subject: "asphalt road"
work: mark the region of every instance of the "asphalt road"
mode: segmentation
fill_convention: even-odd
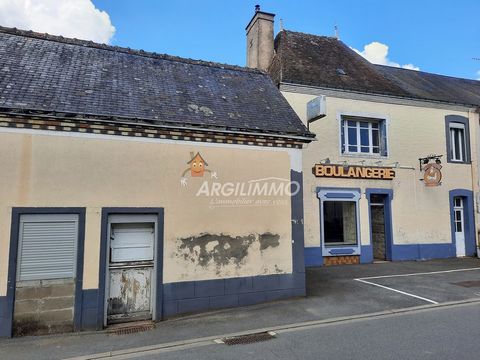
[[[379,317],[313,327],[285,330],[278,333],[276,339],[254,344],[229,346],[222,344],[214,344],[184,349],[167,351],[136,357],[126,357],[146,360],[158,359],[167,360],[180,359],[184,360],[245,359],[306,359],[334,359],[338,360],[345,359],[436,359],[480,359],[480,303],[474,303],[429,309]]]
[[[453,301],[480,300],[480,258],[464,258],[462,259],[447,259],[417,262],[404,262],[311,268],[307,269],[307,297],[291,299],[250,306],[184,316],[157,323],[154,330],[124,335],[111,335],[106,332],[81,333],[7,339],[0,339],[0,360],[55,360],[102,353],[128,351],[147,346],[156,347],[203,337],[215,337],[238,332],[250,332],[255,329],[272,329],[310,321],[330,321],[336,318],[366,316],[373,313],[394,311],[421,306],[430,306]],[[321,342],[321,358],[332,349],[338,349],[329,343]],[[368,347],[372,340],[367,337],[363,346]],[[283,341],[283,333],[281,338],[271,341],[272,344]],[[452,328],[451,333],[457,333],[457,328]],[[217,358],[228,358],[219,353]],[[204,351],[197,346],[195,351]],[[314,338],[312,347],[318,342]],[[227,355],[234,348],[228,348]],[[480,328],[480,316],[477,320]]]

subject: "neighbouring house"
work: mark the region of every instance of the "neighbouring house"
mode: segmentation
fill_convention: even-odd
[[[305,294],[302,187],[302,147],[314,138],[266,73],[257,70],[180,58],[7,28],[0,28],[0,254],[0,336],[100,329],[110,324],[137,320],[160,320],[183,313],[251,304]]]
[[[317,141],[308,145],[303,154],[305,239],[305,261],[307,266],[360,263],[369,263],[375,260],[408,260],[471,256],[476,253],[478,218],[475,204],[478,193],[478,165],[480,81],[462,79],[370,63],[337,38],[283,30],[273,37],[274,14],[264,12],[258,7],[247,27],[247,66],[267,70],[282,93],[303,121],[317,137]]]

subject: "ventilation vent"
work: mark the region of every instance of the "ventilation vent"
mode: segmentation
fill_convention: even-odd
[[[342,76],[346,75],[346,72],[341,68],[337,68],[336,71],[338,75],[342,75]]]
[[[108,333],[114,335],[126,335],[150,330],[154,328],[154,324],[151,322],[136,322],[136,323],[116,325],[113,326],[108,329]]]

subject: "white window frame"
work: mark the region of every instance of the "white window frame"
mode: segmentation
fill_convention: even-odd
[[[359,203],[361,195],[359,190],[348,190],[340,188],[338,189],[333,188],[329,189],[317,189],[317,196],[320,201],[320,236],[322,252],[323,256],[357,255],[360,255],[361,251],[360,212],[360,208]],[[355,244],[331,244],[327,245],[325,242],[324,229],[324,210],[323,203],[327,201],[344,202],[354,202],[356,211],[357,243]],[[351,250],[348,252],[343,252],[346,250]]]
[[[363,154],[368,155],[381,156],[381,149],[380,126],[380,121],[367,119],[363,120],[357,120],[346,118],[343,121],[344,140],[345,142],[343,145],[345,154]],[[361,147],[367,147],[361,144],[361,129],[368,129],[368,152],[363,152]],[[352,128],[349,124],[349,122],[354,122],[356,131],[356,139],[357,145],[349,144],[349,129]],[[377,130],[379,135],[378,144],[378,152],[373,151],[374,146],[373,143],[373,123],[377,124]],[[361,122],[368,123],[368,128],[362,128],[360,125]],[[351,152],[349,148],[354,146],[357,148],[357,151]]]
[[[449,128],[451,157],[451,162],[465,162],[466,152],[466,132],[465,125],[461,123],[451,122],[449,124]],[[462,135],[460,139],[461,144],[459,144],[460,154],[456,153],[455,145],[456,141],[455,136],[455,129],[460,130]]]
[[[389,134],[390,120],[389,116],[383,115],[384,114],[361,112],[343,111],[337,111],[339,152],[340,156],[353,157],[360,157],[375,158],[388,159],[390,155],[390,145]],[[367,153],[357,152],[349,152],[347,145],[342,142],[342,126],[345,126],[343,122],[348,120],[355,121],[364,121],[379,122],[379,132],[381,122],[385,122],[385,137],[387,145],[385,151],[386,155],[382,155],[381,145],[379,142],[379,153],[375,153],[371,152]],[[346,133],[343,127],[345,142],[347,142],[348,131]],[[373,143],[369,133],[369,147]],[[359,136],[359,132],[357,135],[357,144],[359,144],[358,138]],[[343,147],[345,151],[341,151]]]

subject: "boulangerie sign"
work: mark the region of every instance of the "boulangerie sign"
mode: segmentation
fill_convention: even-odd
[[[360,179],[389,180],[393,180],[395,177],[395,172],[393,168],[383,167],[350,166],[334,164],[315,164],[312,170],[313,174],[317,177],[345,178]]]

